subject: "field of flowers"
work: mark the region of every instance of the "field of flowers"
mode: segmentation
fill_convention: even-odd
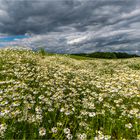
[[[41,54],[36,52],[21,50],[1,49],[0,52],[0,139],[57,139],[62,140],[66,139],[70,140],[75,139],[80,140],[84,140],[88,139],[93,140],[128,140],[133,139],[140,140],[140,59],[136,58],[119,60],[107,60],[103,59],[83,60],[79,60],[73,59],[68,56],[61,56],[57,55],[51,56],[44,56]]]

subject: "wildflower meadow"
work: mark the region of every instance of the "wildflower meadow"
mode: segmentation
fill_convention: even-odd
[[[129,140],[133,139],[140,140],[140,58],[122,59],[114,59],[110,60],[100,59],[87,59],[83,60],[71,58],[69,55],[42,55],[41,53],[28,50],[1,49],[0,52],[0,139],[37,139],[82,140]]]

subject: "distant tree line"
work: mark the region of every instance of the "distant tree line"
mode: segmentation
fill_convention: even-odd
[[[113,59],[126,58],[140,57],[140,56],[139,56],[135,54],[131,54],[119,52],[93,52],[95,53],[85,54],[84,53],[78,54],[73,54],[75,55],[88,57],[97,58]]]

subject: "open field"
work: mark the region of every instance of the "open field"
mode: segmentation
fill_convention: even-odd
[[[140,139],[140,58],[122,59],[117,60],[93,59],[89,59],[77,57],[75,59],[70,56],[53,55],[47,56],[40,53],[29,51],[4,49],[6,50],[0,50],[0,139],[59,139],[61,140],[66,139],[70,140],[73,139],[84,140],[88,139],[95,140],[121,140]]]

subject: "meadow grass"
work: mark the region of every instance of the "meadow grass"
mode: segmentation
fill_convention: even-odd
[[[140,71],[139,67],[140,63],[140,58],[125,59],[121,60],[89,59],[77,57],[75,59],[73,56],[51,55],[42,54],[38,52],[34,52],[26,50],[20,50],[4,49],[0,51],[0,139],[61,139],[61,140],[65,139],[72,140],[70,139],[84,140],[88,139],[93,140],[128,140],[133,139],[140,140]]]

